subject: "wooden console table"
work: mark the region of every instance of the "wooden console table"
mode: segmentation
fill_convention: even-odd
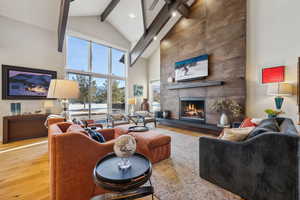
[[[28,115],[23,115],[7,116],[3,117],[3,144],[8,143],[14,141],[33,138],[41,137],[45,137],[48,135],[47,130],[47,129],[44,125],[44,123],[48,115],[44,114],[30,114]]]

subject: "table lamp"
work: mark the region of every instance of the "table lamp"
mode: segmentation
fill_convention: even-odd
[[[281,110],[284,100],[283,96],[292,96],[293,88],[291,84],[287,83],[278,83],[276,84],[272,84],[268,86],[268,89],[267,94],[273,96],[275,96],[275,102],[276,108],[277,110]]]
[[[47,98],[55,98],[60,100],[63,107],[63,110],[62,115],[66,118],[64,119],[69,120],[70,118],[70,116],[68,112],[68,100],[71,99],[75,99],[79,97],[79,86],[78,82],[69,80],[64,80],[52,79],[49,87]]]
[[[134,114],[134,107],[136,103],[136,99],[134,98],[129,98],[128,101],[128,105],[130,105],[130,114]]]

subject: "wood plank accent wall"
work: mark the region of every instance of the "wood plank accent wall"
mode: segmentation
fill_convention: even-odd
[[[190,18],[186,19],[182,18],[171,30],[161,42],[160,46],[161,52],[161,105],[163,110],[170,110],[172,118],[179,119],[179,101],[180,97],[206,97],[207,123],[216,124],[220,115],[212,112],[209,108],[212,102],[219,97],[229,97],[235,99],[245,108],[246,94],[246,83],[245,79],[246,59],[246,10],[247,0],[196,0],[191,9]],[[175,75],[175,62],[204,54],[209,54],[209,76],[203,80],[208,81],[224,81],[224,85],[211,87],[171,90],[167,89],[175,83],[168,83],[167,78]]]

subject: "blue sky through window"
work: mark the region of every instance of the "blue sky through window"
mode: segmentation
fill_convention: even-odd
[[[124,54],[124,52],[116,49],[112,49],[112,74],[117,75],[115,76],[125,77],[125,64],[121,62],[120,61],[121,57],[122,58]]]
[[[66,37],[68,38],[67,45],[68,43],[67,51],[68,49],[67,58],[67,64],[68,68],[70,68],[76,70],[88,71],[89,61],[89,42],[84,40],[79,39],[74,37]]]
[[[109,48],[105,46],[94,43],[92,43],[92,66],[93,72],[98,73],[104,74],[108,74],[108,68]]]

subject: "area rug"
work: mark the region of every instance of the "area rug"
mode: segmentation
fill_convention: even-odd
[[[199,137],[192,136],[159,128],[157,128],[152,130],[154,131],[168,135],[172,137],[171,154],[171,158],[158,163],[153,166],[152,182],[154,187],[156,197],[160,200],[241,200],[241,198],[217,186],[210,183],[199,176]]]

